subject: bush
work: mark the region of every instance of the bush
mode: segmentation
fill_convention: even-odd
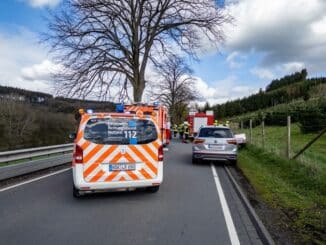
[[[324,100],[319,100],[316,105],[308,104],[305,108],[301,108],[301,112],[300,110],[299,115],[298,121],[300,124],[301,131],[304,133],[317,132],[325,128],[326,126],[326,101]]]

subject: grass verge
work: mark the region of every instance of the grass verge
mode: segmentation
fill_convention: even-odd
[[[286,155],[287,131],[287,127],[277,126],[265,126],[265,150],[271,152],[275,153],[282,157]],[[326,171],[326,133],[321,137],[299,157],[298,160],[306,164],[313,165],[321,171]],[[300,130],[299,124],[291,124],[291,155],[293,156],[300,150],[312,139],[318,134],[314,133],[303,134]],[[258,147],[262,148],[262,130],[260,126],[256,126],[258,127],[253,128],[253,144]],[[244,131],[249,138],[249,130],[245,129]]]
[[[239,167],[255,189],[259,196],[266,202],[269,207],[280,210],[289,218],[288,226],[303,243],[312,244],[310,243],[322,244],[326,238],[325,234],[326,208],[326,171],[318,171],[311,165],[305,165],[297,161],[289,160],[276,156],[275,154],[266,152],[254,146],[250,145],[240,151],[239,158]]]

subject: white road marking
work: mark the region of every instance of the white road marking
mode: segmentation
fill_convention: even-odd
[[[238,236],[232,219],[228,205],[226,200],[224,194],[219,178],[214,165],[212,164],[211,163],[211,167],[213,174],[218,194],[221,204],[226,223],[229,235],[231,242],[232,245],[238,245],[240,244]]]
[[[62,173],[67,171],[71,169],[71,167],[68,168],[64,169],[63,169],[46,175],[31,179],[17,184],[13,185],[0,189],[0,193],[1,192],[20,186],[23,185],[40,180],[48,177]]]
[[[163,148],[163,151],[169,151],[169,148]]]

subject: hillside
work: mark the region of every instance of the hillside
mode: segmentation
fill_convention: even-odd
[[[94,110],[105,110],[109,111],[114,108],[114,104],[110,102],[101,102],[89,100],[82,100],[59,97],[54,97],[49,94],[25,90],[16,88],[0,86],[0,138],[2,139],[0,143],[0,151],[12,150],[16,149],[33,147],[50,145],[67,143],[71,141],[68,137],[69,133],[74,131],[76,126],[74,116],[79,108],[90,108]]]
[[[261,90],[257,93],[244,98],[231,101],[221,104],[212,106],[215,116],[220,119],[233,117],[238,116],[243,114],[260,110],[276,106],[282,104],[289,103],[298,100],[303,100],[307,101],[311,98],[321,97],[325,96],[326,92],[326,78],[313,78],[302,80],[300,79],[303,75],[297,79],[291,79],[291,76],[286,76],[276,81],[283,81],[281,82],[274,82],[277,80],[273,80],[267,87],[266,91]],[[293,76],[297,76],[296,72]]]

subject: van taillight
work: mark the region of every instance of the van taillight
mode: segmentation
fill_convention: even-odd
[[[158,161],[163,161],[163,145],[161,145],[158,149]]]
[[[73,156],[75,164],[79,164],[83,163],[83,148],[82,150],[81,146],[77,145],[75,147],[75,151]]]

